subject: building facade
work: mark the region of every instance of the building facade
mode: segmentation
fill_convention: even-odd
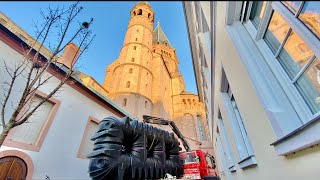
[[[199,101],[199,96],[185,91],[183,76],[180,73],[178,67],[179,61],[176,54],[176,50],[172,46],[169,41],[158,22],[154,30],[154,13],[150,5],[145,2],[139,2],[130,10],[130,17],[125,35],[124,41],[118,58],[108,66],[106,68],[106,74],[102,86],[108,93],[108,97],[131,113],[142,122],[142,115],[149,115],[166,119],[174,120],[181,132],[188,140],[190,144],[202,144],[202,147],[209,147],[210,134],[208,128],[206,112],[203,103]],[[200,146],[192,146],[193,150]],[[167,130],[171,130],[165,127],[161,127]]]
[[[318,24],[320,3],[308,1],[281,2],[271,1],[246,1],[222,2],[183,2],[190,42],[191,51],[193,56],[195,75],[199,80],[211,77],[212,83],[207,92],[201,83],[197,83],[199,94],[211,92],[212,117],[211,122],[216,161],[221,179],[230,180],[297,179],[317,179],[320,174],[317,167],[320,155],[319,84],[319,59],[320,55],[319,28]],[[203,19],[207,20],[211,34],[207,40],[211,42],[211,50],[202,54],[211,53],[211,70],[208,76],[200,70],[205,66],[199,57],[207,45],[201,41],[193,41],[201,36]]]

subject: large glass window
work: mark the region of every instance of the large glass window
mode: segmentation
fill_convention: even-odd
[[[225,108],[232,132],[233,137],[237,150],[239,158],[239,164],[241,168],[243,168],[252,165],[257,164],[256,160],[255,159],[253,149],[250,142],[244,123],[232,91],[229,84],[223,69],[222,74],[222,80],[221,84],[224,86],[220,89],[223,93],[222,97]],[[218,123],[219,129],[220,127]]]
[[[220,110],[218,113],[218,127],[221,139],[222,147],[223,150],[226,158],[227,166],[230,169],[228,170],[232,170],[233,167],[234,169],[235,164],[232,153],[231,152],[230,143],[227,137],[227,136],[224,124],[221,115]]]
[[[252,9],[250,14],[250,18],[248,19],[251,19],[253,24],[257,29],[261,20],[265,9],[266,3],[266,1],[254,1],[252,5]]]
[[[320,2],[318,1],[308,1],[306,2],[305,2],[301,11],[301,12],[298,17],[319,39],[320,37]]]
[[[283,40],[285,39],[286,35],[287,34],[290,27],[288,25],[281,17],[278,13],[274,12],[270,21],[264,37],[265,41],[268,45],[274,54],[276,53],[280,46]]]
[[[238,149],[240,156],[241,160],[245,158],[254,154],[250,143],[249,140],[244,124],[237,105],[232,92],[229,85],[228,86],[227,93],[228,93],[231,104],[237,121],[233,123],[235,123],[237,128],[236,130],[239,131],[242,137],[241,138],[243,141],[245,146],[243,147],[238,147]],[[241,158],[241,154],[246,156],[242,156]],[[234,134],[236,134],[235,132]]]
[[[320,111],[320,73],[319,71],[320,67],[318,58],[314,54],[314,53],[305,42],[305,41],[296,34],[281,17],[278,13],[274,12],[272,16],[265,34],[264,39],[267,44],[270,48],[281,65],[299,91],[312,112],[314,114]],[[319,22],[312,25],[312,23],[316,18],[313,20],[306,17],[316,17],[316,4],[311,8],[312,5],[307,2],[303,4],[303,8],[300,15],[298,17],[298,8],[301,2],[283,3],[294,13],[296,13],[295,17],[297,17],[315,34],[319,33]]]

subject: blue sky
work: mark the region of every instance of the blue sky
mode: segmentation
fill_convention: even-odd
[[[77,66],[79,70],[91,76],[102,84],[105,73],[105,67],[115,60],[118,56],[123,43],[125,33],[129,19],[129,13],[131,9],[138,1],[120,1],[116,2],[106,1],[107,2],[98,1],[92,2],[84,1],[79,3],[84,8],[79,18],[85,20],[92,18],[94,19],[94,24],[92,25],[92,29],[96,36],[95,40],[86,53],[84,53],[77,63]],[[160,24],[171,44],[176,50],[177,56],[180,62],[179,69],[184,78],[185,86],[187,91],[197,94],[197,92],[193,70],[187,32],[182,5],[181,1],[173,2],[165,1],[167,2],[151,1],[149,2],[155,14],[154,28],[157,24],[158,20],[160,20]],[[41,21],[40,10],[45,10],[49,5],[54,7],[58,5],[67,7],[73,2],[54,2],[48,1],[28,2],[19,1],[21,2],[0,2],[0,11],[2,12],[24,30],[31,35],[34,35],[34,30],[33,21]],[[50,37],[50,41],[54,42],[54,37]]]

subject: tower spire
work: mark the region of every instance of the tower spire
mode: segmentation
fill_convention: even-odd
[[[157,27],[154,29],[153,34],[153,43],[157,43],[164,44],[170,47],[172,47],[168,39],[162,29],[160,25],[160,20],[158,20]]]

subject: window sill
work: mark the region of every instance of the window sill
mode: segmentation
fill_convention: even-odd
[[[276,141],[271,144],[275,149],[278,155],[285,155],[298,151],[316,144],[320,144],[320,115],[318,115],[312,120],[298,128],[282,138]]]
[[[256,165],[257,165],[257,163],[256,159],[254,155],[251,155],[239,162],[238,163],[240,168],[242,169]]]
[[[230,167],[229,168],[230,173],[231,172],[235,172],[236,170],[235,166],[234,165]]]

